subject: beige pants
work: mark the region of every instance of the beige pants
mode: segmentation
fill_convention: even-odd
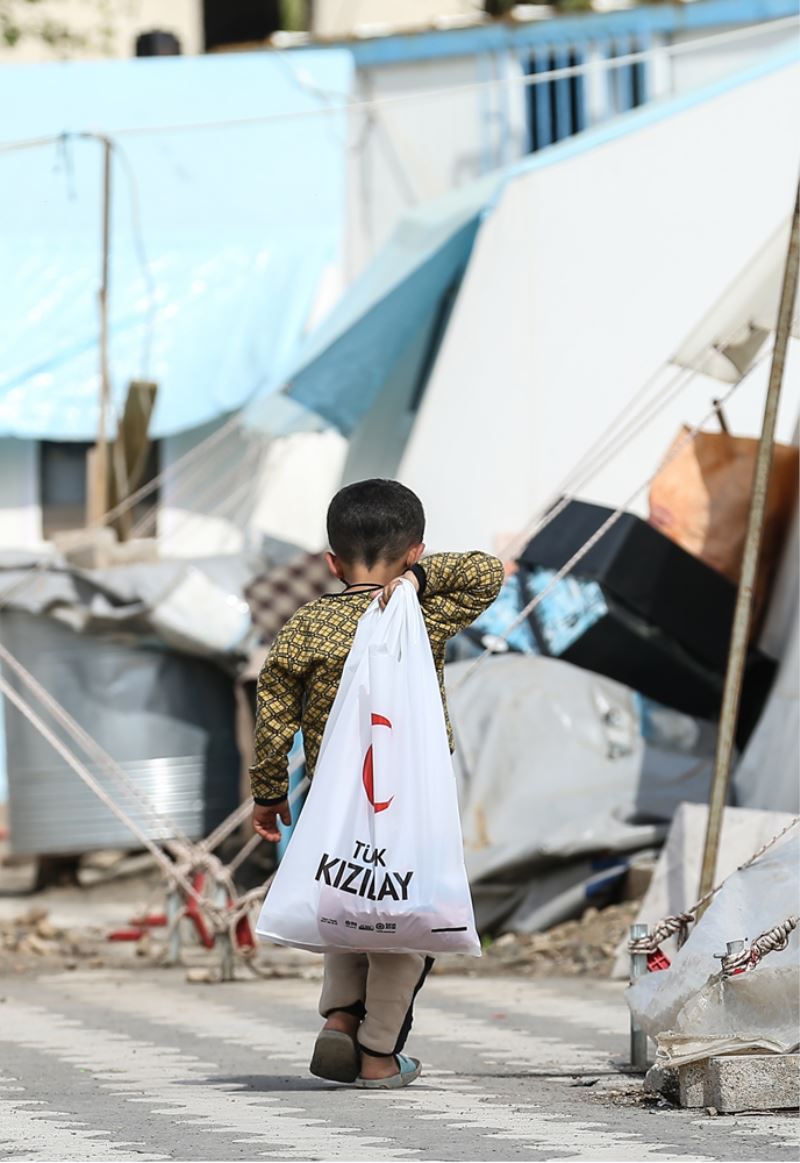
[[[358,1037],[362,1050],[375,1055],[386,1055],[401,1052],[411,1027],[414,999],[434,961],[420,954],[360,953],[329,953],[324,956],[324,978],[319,1010],[324,1018],[334,1010],[346,1010],[362,1019]]]

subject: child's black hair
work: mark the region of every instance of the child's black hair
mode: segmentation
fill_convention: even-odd
[[[393,562],[399,560],[406,551],[423,540],[425,524],[424,510],[418,497],[408,488],[394,480],[371,479],[352,484],[341,489],[331,501],[327,516],[327,527],[329,543],[334,554],[348,564],[362,563],[371,569],[378,561]]]

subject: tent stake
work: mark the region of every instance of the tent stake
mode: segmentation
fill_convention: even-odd
[[[647,1068],[648,1039],[645,1031],[631,1013],[630,1018],[630,1058],[631,1066],[636,1070],[645,1072]],[[646,975],[648,971],[648,953],[630,953],[630,981],[633,985],[636,980]],[[642,923],[636,923],[630,926],[629,935],[633,941],[649,935],[649,925]]]
[[[798,284],[798,264],[800,257],[800,187],[798,185],[780,301],[771,368],[754,476],[741,573],[733,622],[722,704],[698,896],[704,896],[714,886],[724,808],[728,794],[733,749],[752,614],[753,596],[761,545],[779,399],[784,375],[787,351]],[[697,910],[699,918],[707,905]]]
[[[179,925],[179,919],[183,911],[183,902],[179,890],[175,886],[167,893],[166,909],[167,921],[169,928],[168,947],[165,959],[165,964],[172,965],[179,965],[181,961],[181,935]]]
[[[220,954],[220,980],[224,982],[234,980],[234,954],[231,934],[227,931],[215,933],[215,943],[219,944]],[[218,884],[214,896],[215,901],[220,907],[224,908],[228,906],[229,902],[227,891],[223,884]]]

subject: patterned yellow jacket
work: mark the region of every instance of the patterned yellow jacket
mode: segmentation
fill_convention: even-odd
[[[360,618],[374,598],[374,592],[353,591],[325,596],[301,608],[289,621],[275,640],[259,677],[255,734],[255,761],[250,770],[252,795],[259,805],[282,803],[288,792],[288,755],[296,732],[302,729],[307,774],[312,777],[323,733]],[[443,670],[447,640],[470,624],[495,600],[504,579],[501,561],[482,552],[434,554],[421,562],[426,578],[421,601],[447,717]],[[447,719],[452,750],[452,729]]]

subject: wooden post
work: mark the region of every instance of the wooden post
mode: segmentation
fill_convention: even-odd
[[[148,434],[149,426],[157,395],[157,385],[150,381],[135,380],[130,382],[122,416],[118,423],[117,436],[111,447],[112,474],[109,484],[109,507],[114,508],[127,498],[142,482],[151,445]],[[127,509],[116,517],[112,523],[121,542],[129,538],[133,522],[133,509]]]
[[[108,415],[110,400],[110,382],[108,348],[108,308],[109,286],[112,144],[109,138],[100,138],[103,150],[102,221],[102,240],[101,281],[98,295],[99,313],[99,355],[100,389],[98,435],[93,457],[86,463],[89,482],[87,489],[87,525],[100,520],[108,510],[110,474],[110,464],[108,436]]]
[[[734,743],[752,615],[754,588],[756,581],[773,450],[777,413],[797,292],[800,255],[800,187],[798,185],[775,334],[775,342],[752,489],[751,501],[724,688],[698,897],[702,897],[714,887],[723,815],[727,799]]]

